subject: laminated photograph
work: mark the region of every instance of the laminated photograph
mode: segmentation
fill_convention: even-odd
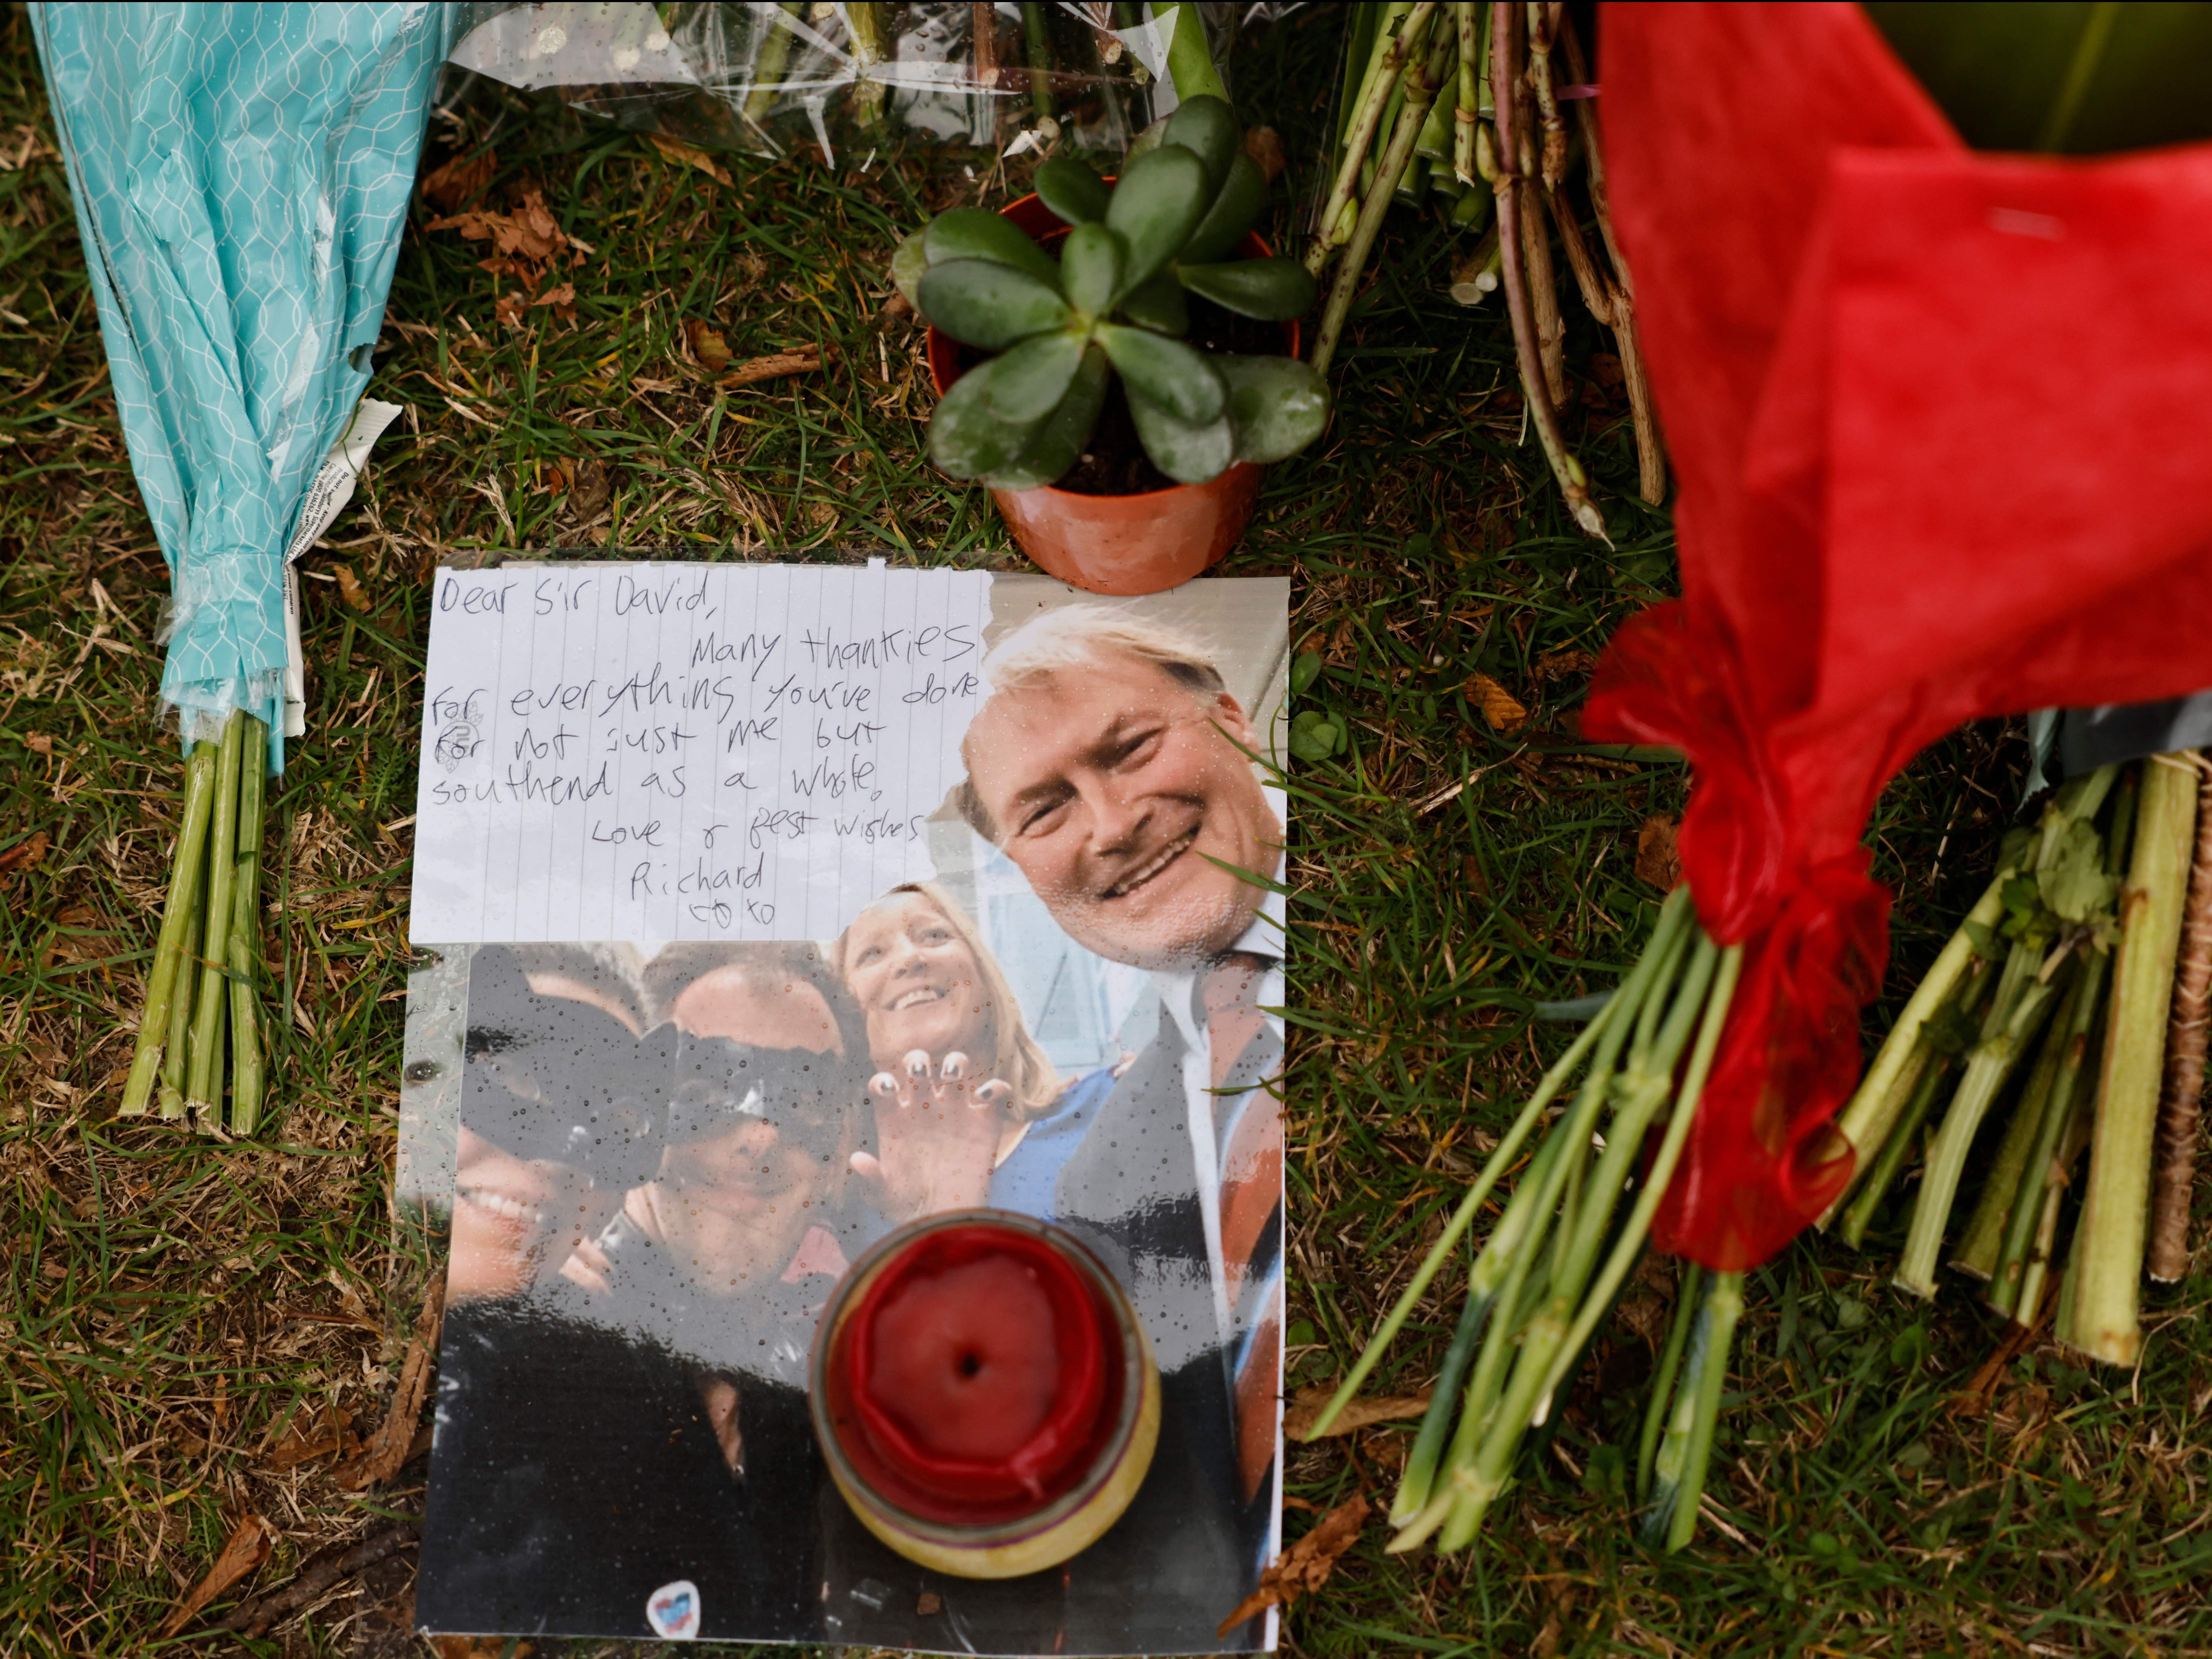
[[[427,666],[399,1198],[450,1226],[450,1258],[416,1621],[425,1632],[810,1642],[999,1655],[1244,1652],[1273,1646],[1272,1611],[1230,1624],[1279,1546],[1284,1231],[1281,1103],[1285,799],[1277,785],[1288,656],[1285,580],[1204,580],[1144,599],[1102,599],[1042,577],[830,566],[536,564],[440,573]]]

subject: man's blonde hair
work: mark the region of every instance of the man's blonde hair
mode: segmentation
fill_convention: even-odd
[[[1226,693],[1226,683],[1204,641],[1182,629],[1152,622],[1116,607],[1080,605],[1054,609],[1021,625],[994,647],[984,661],[983,673],[993,694],[1024,690],[1095,662],[1102,653],[1118,653],[1151,665],[1194,696],[1207,701]],[[969,825],[995,844],[998,838],[988,815],[969,779],[963,777],[952,793],[955,805]]]

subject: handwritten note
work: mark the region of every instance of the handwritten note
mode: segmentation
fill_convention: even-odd
[[[981,669],[991,580],[988,574],[792,566],[636,564],[439,572],[428,657],[410,934],[417,943],[828,938],[885,888],[933,874],[923,823],[961,775],[959,742],[985,691]]]

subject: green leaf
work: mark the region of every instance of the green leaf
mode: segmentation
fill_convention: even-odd
[[[2068,922],[2086,923],[2103,919],[2112,913],[2118,889],[2118,878],[2106,872],[2103,838],[2090,823],[2077,818],[2070,821],[2038,871],[2034,883],[2043,903],[2059,918]],[[2012,883],[2006,884],[2008,901]]]
[[[990,473],[984,481],[993,488],[1016,490],[1032,489],[1053,483],[1070,470],[1080,458],[1094,428],[1109,382],[1108,363],[1102,350],[1094,344],[1085,347],[1066,394],[1013,462]]]
[[[1227,399],[1223,380],[1206,355],[1179,341],[1146,331],[1108,324],[1098,326],[1096,336],[1129,387],[1182,422],[1202,426],[1222,419]]]
[[[1074,316],[1059,292],[1030,275],[1007,265],[973,258],[933,264],[919,285],[919,309],[930,322],[957,338],[985,350],[999,350],[1038,334],[1067,327]]]
[[[1058,268],[1052,257],[1015,224],[1000,215],[977,207],[951,210],[933,219],[922,233],[930,266],[957,259],[981,259],[1021,270],[1048,285],[1057,285]]]
[[[1013,347],[993,362],[988,402],[994,416],[1014,424],[1029,425],[1042,419],[1057,406],[1066,392],[1082,357],[1086,341],[1083,333],[1060,331],[1035,337]]]
[[[1326,380],[1308,364],[1284,357],[1231,357],[1216,358],[1213,364],[1229,387],[1228,415],[1236,428],[1237,459],[1265,464],[1280,460],[1306,447],[1327,428],[1330,406]]]
[[[1035,437],[1038,422],[1022,423],[1006,421],[993,410],[990,401],[996,374],[1003,359],[995,359],[968,372],[947,391],[931,419],[928,434],[932,461],[950,475],[963,479],[977,478],[1008,466]]]
[[[1054,215],[1071,225],[1095,222],[1104,218],[1111,196],[1110,189],[1086,163],[1069,155],[1049,160],[1038,168],[1033,182],[1037,195]]]
[[[1158,149],[1163,142],[1167,125],[1172,115],[1152,121],[1133,139],[1124,155],[1122,163],[1124,171],[1137,159]]]
[[[927,248],[927,229],[902,239],[889,264],[895,287],[908,303],[919,309],[918,292],[920,281],[928,270],[929,261]]]
[[[1162,273],[1154,276],[1123,297],[1119,313],[1129,322],[1155,331],[1180,337],[1188,330],[1188,303],[1182,289],[1171,275]]]
[[[2047,149],[2080,155],[2212,137],[2212,99],[2206,96],[2206,64],[2212,60],[2212,7],[2192,4],[2020,3],[2000,0],[1935,5],[1875,2],[1865,9],[1971,146],[1997,150]]]
[[[1299,260],[1276,258],[1206,265],[1180,264],[1176,270],[1179,280],[1190,291],[1239,314],[1264,320],[1283,320],[1300,316],[1311,307],[1315,294],[1315,281]]]
[[[1300,653],[1293,663],[1289,678],[1291,696],[1302,696],[1325,670],[1325,659],[1318,652],[1308,651]]]
[[[1988,962],[1996,963],[2003,961],[2008,953],[2008,946],[2000,940],[1991,928],[1970,919],[1961,922],[1961,929],[1968,937],[1977,953]]]
[[[1194,152],[1206,167],[1208,196],[1219,190],[1225,180],[1234,156],[1241,150],[1242,131],[1232,108],[1220,98],[1203,94],[1184,101],[1170,115],[1162,138],[1162,144],[1179,146]]]
[[[1060,253],[1065,291],[1071,303],[1085,316],[1098,317],[1108,313],[1119,295],[1125,255],[1120,237],[1101,222],[1079,224],[1066,237]]]
[[[1305,709],[1292,719],[1289,737],[1289,746],[1294,758],[1309,763],[1325,761],[1336,752],[1342,734],[1339,726],[1319,711]]]
[[[1182,260],[1201,264],[1218,260],[1234,252],[1257,220],[1265,204],[1267,190],[1266,174],[1252,159],[1240,150],[1231,161],[1227,178],[1178,256]]]
[[[1225,415],[1211,422],[1186,422],[1150,399],[1125,378],[1125,391],[1138,433],[1149,456],[1160,471],[1180,483],[1203,483],[1218,477],[1235,462],[1235,430]]]
[[[1131,286],[1143,282],[1166,264],[1183,247],[1212,199],[1202,162],[1188,150],[1178,146],[1164,146],[1128,163],[1115,187],[1104,222],[1121,236],[1128,256],[1122,279]]]

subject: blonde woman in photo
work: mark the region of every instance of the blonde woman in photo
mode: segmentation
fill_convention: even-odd
[[[871,1060],[878,1069],[868,1087],[875,1114],[876,1148],[853,1155],[851,1166],[885,1219],[895,1224],[945,1210],[987,1206],[1052,1219],[1057,1175],[1114,1083],[1108,1067],[1064,1080],[1029,1031],[1010,985],[971,920],[943,887],[924,882],[896,888],[860,913],[835,946],[830,961],[863,1012]]]

